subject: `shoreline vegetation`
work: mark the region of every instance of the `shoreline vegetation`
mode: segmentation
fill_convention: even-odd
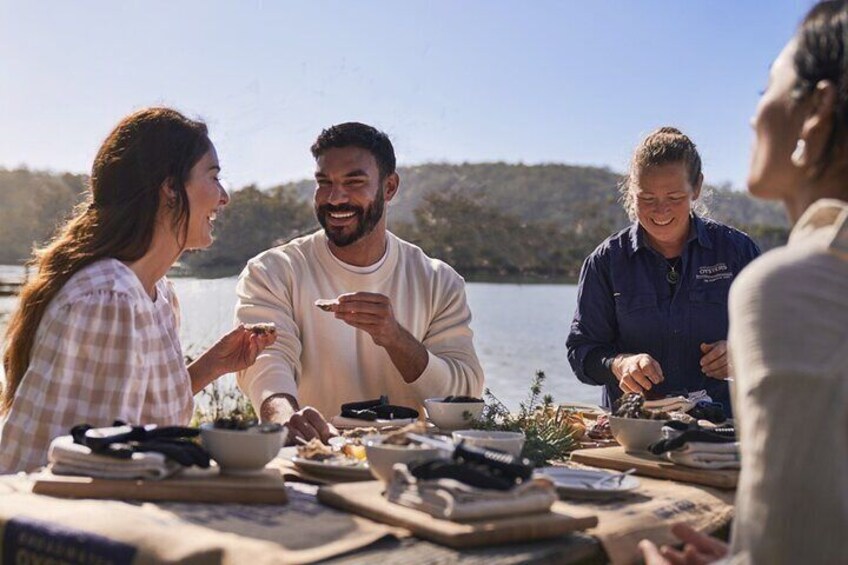
[[[617,185],[622,176],[606,168],[552,164],[530,165],[499,163],[453,164],[435,163],[399,168],[402,186],[397,198],[388,205],[389,227],[396,235],[421,247],[429,255],[446,261],[470,282],[549,284],[575,284],[584,258],[607,236],[630,224],[618,200]],[[206,252],[185,254],[172,275],[213,278],[237,275],[248,259],[265,249],[317,229],[311,202],[314,181],[304,180],[261,189],[253,185],[232,191],[230,204],[216,223],[216,243]],[[87,176],[0,167],[0,264],[24,264],[33,247],[48,241],[57,227],[83,198]],[[789,226],[779,206],[754,200],[749,196],[726,185],[712,188],[707,198],[708,216],[747,232],[765,250],[785,243]]]

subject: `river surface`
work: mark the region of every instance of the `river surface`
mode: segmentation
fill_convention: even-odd
[[[581,384],[573,375],[566,359],[564,343],[576,303],[577,286],[564,284],[527,284],[467,283],[467,296],[473,315],[472,326],[476,348],[485,373],[487,388],[511,409],[517,409],[519,404],[527,395],[530,383],[536,371],[543,370],[547,377],[544,391],[553,395],[556,402],[579,402],[598,403],[601,389]],[[181,337],[185,355],[196,356],[233,325],[236,277],[215,279],[173,278],[182,308]],[[15,302],[14,297],[0,297],[0,326],[4,326],[5,319]],[[17,267],[0,266],[0,281],[18,277],[23,271]],[[223,377],[228,386],[234,383],[232,377]]]

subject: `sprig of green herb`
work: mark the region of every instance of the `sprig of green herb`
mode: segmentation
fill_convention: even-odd
[[[477,430],[524,432],[526,438],[522,455],[530,460],[535,466],[544,466],[567,457],[569,453],[578,446],[574,437],[575,431],[566,421],[566,413],[555,408],[553,397],[549,394],[541,396],[546,375],[543,371],[537,371],[530,387],[527,399],[519,404],[518,414],[513,414],[488,388],[484,391],[486,406],[480,419],[472,425]]]

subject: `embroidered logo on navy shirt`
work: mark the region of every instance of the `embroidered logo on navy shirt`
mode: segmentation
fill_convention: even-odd
[[[735,275],[732,271],[729,271],[728,266],[724,263],[720,263],[713,265],[699,267],[696,279],[701,280],[708,283],[731,278]]]

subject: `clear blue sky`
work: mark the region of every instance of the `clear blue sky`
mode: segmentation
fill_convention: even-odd
[[[623,171],[631,150],[642,135],[662,124],[675,124],[691,136],[701,148],[708,182],[744,185],[752,135],[748,123],[771,62],[812,2],[808,0],[589,0],[556,2],[479,0],[429,1],[174,1],[0,0],[0,166],[87,172],[98,145],[121,116],[146,105],[167,104],[207,121],[222,162],[224,177],[233,188],[254,182],[264,186],[311,176],[313,164],[307,149],[321,128],[340,121],[357,120],[372,123],[392,135],[401,164],[443,161],[557,162],[600,165]]]

